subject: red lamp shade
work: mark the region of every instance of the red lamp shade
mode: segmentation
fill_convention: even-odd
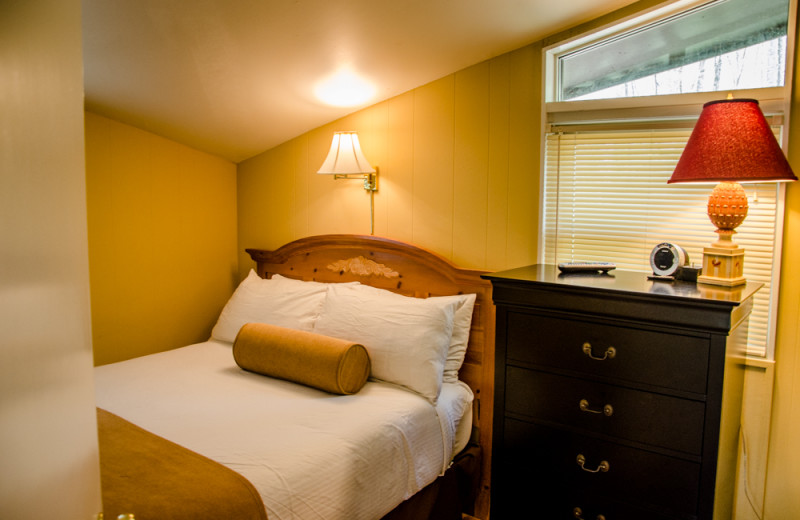
[[[750,99],[729,99],[706,103],[674,172],[667,183],[694,182],[717,182],[721,181],[744,182],[793,181],[798,179],[793,173],[756,100]]]

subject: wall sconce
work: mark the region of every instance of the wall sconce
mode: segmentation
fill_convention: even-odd
[[[363,180],[363,187],[370,195],[370,234],[374,234],[374,194],[377,190],[377,182],[378,170],[370,165],[362,153],[357,132],[335,132],[333,138],[330,150],[327,157],[317,173],[322,174],[334,175],[334,179],[352,179]]]
[[[708,214],[719,238],[709,247],[704,248],[702,275],[698,277],[698,282],[729,287],[746,283],[743,272],[744,249],[732,241],[736,228],[744,221],[748,211],[748,199],[740,183],[744,182],[755,183],[789,181],[797,180],[755,99],[728,99],[706,103],[673,174],[667,183],[718,183],[708,200]]]

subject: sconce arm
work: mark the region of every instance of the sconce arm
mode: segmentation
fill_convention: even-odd
[[[363,180],[363,186],[366,191],[373,192],[378,190],[377,182],[378,174],[378,167],[375,167],[375,173],[355,174],[334,174],[334,180],[342,179],[357,180]]]

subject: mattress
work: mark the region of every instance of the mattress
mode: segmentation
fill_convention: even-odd
[[[470,433],[472,392],[465,383],[446,383],[435,406],[417,394],[385,382],[369,381],[357,394],[341,396],[242,370],[235,364],[229,343],[211,341],[95,368],[97,406],[224,465],[248,479],[259,492],[271,520],[309,519],[350,520],[379,518],[442,474],[456,453],[466,445]]]

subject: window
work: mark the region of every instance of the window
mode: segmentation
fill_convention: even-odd
[[[581,39],[547,49],[546,70],[550,102],[545,104],[548,124],[545,141],[540,261],[548,263],[587,260],[613,261],[619,268],[649,272],[649,253],[660,241],[672,241],[687,249],[692,263],[702,264],[702,249],[717,238],[705,211],[711,185],[667,185],[704,102],[725,97],[728,90],[745,85],[726,83],[726,75],[757,80],[746,87],[757,89],[735,97],[756,97],[780,141],[788,104],[786,82],[786,49],[790,42],[789,0],[769,0],[757,3],[740,0],[720,0],[706,3],[692,2],[683,12],[666,15],[620,32],[611,27],[592,39]],[[772,358],[773,324],[770,314],[776,295],[782,217],[781,204],[783,189],[779,184],[745,185],[750,204],[749,215],[734,238],[745,250],[745,277],[766,284],[756,296],[750,322],[749,356]],[[715,70],[716,80],[703,87],[697,71],[709,67]],[[620,53],[626,49],[643,49],[650,40],[661,41],[661,51]],[[748,57],[759,51],[756,70],[748,68]],[[765,11],[756,17],[750,3]],[[602,53],[610,53],[616,60],[609,60]]]
[[[782,36],[729,52],[637,78],[628,80],[610,87],[598,89],[600,82],[588,86],[586,93],[581,95],[579,89],[575,89],[570,100],[584,100],[672,94],[691,92],[708,92],[766,87],[777,87],[783,85],[786,54],[786,34]]]
[[[593,99],[719,91],[748,88],[776,87],[784,85],[789,0],[718,0],[703,4],[661,20],[657,20],[641,28],[560,54],[558,60],[559,100]]]

